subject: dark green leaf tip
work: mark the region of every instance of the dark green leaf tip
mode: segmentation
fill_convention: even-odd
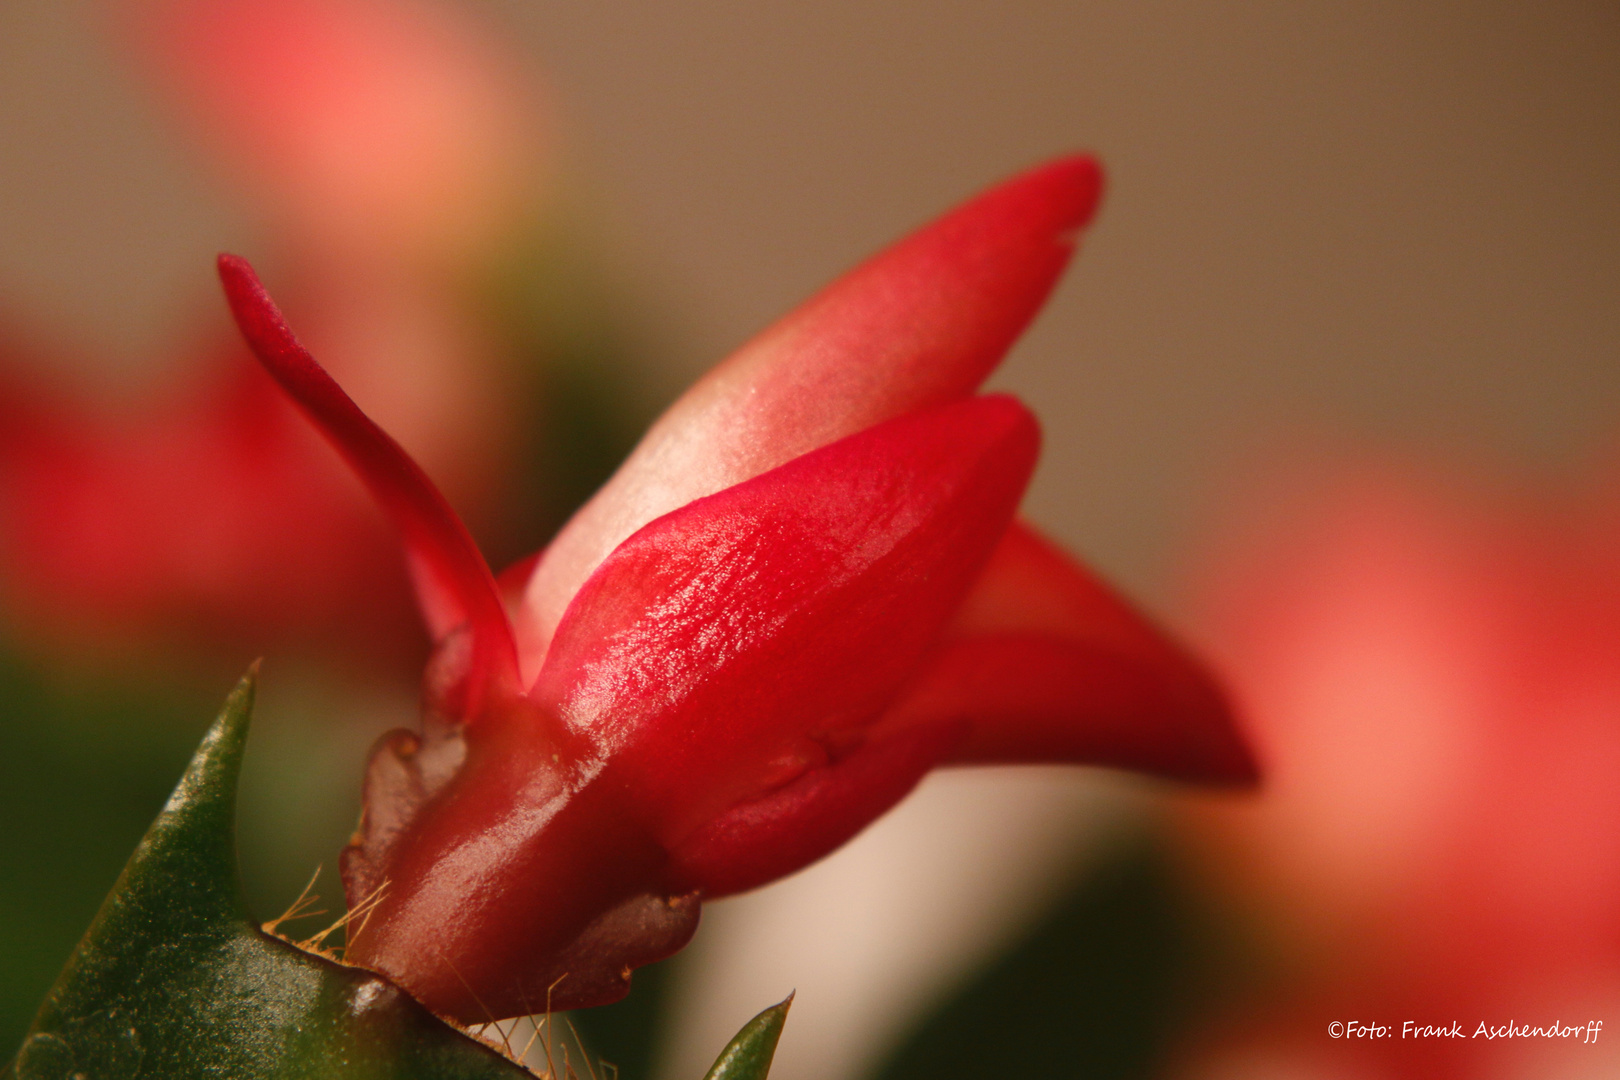
[[[166,804],[126,868],[119,885],[152,884],[164,889],[164,905],[174,905],[176,875],[187,875],[201,913],[211,914],[226,910],[246,917],[238,887],[234,831],[238,783],[255,699],[259,665],[256,661],[233,689]],[[129,895],[132,890],[116,887],[112,896]]]
[[[764,1080],[768,1073],[794,995],[790,994],[785,1000],[763,1011],[745,1025],[722,1052],[704,1080]]]
[[[534,1075],[441,1021],[393,984],[367,971],[334,963],[264,933],[250,921],[239,891],[234,844],[234,803],[255,691],[257,665],[241,680],[43,1004],[21,1049],[0,1080],[83,1080],[106,1077],[193,1080],[509,1080]]]

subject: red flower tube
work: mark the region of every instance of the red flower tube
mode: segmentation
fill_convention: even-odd
[[[467,1021],[610,1002],[626,993],[632,969],[676,952],[695,930],[700,901],[762,885],[830,853],[904,796],[930,768],[957,762],[1053,761],[1123,765],[1196,781],[1249,782],[1255,770],[1219,692],[1196,663],[1077,565],[1012,518],[1038,454],[1036,421],[1014,398],[974,393],[1045,299],[1100,193],[1094,162],[1062,159],[991,190],[853,271],[715,369],[667,412],[613,478],[542,553],[494,579],[450,508],[398,446],[362,414],[298,344],[245,262],[222,256],[220,271],[237,320],[260,359],[348,458],[401,527],[437,653],[427,679],[424,731],[389,735],[371,761],[364,827],[343,863],[351,902],[379,891],[373,915],[351,945],[350,958],[388,973],[433,1008]]]

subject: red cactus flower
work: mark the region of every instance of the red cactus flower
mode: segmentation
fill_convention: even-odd
[[[670,409],[608,484],[541,554],[495,579],[427,477],[340,390],[297,343],[245,262],[223,256],[220,270],[239,325],[267,367],[336,443],[401,526],[437,654],[428,678],[424,732],[392,734],[372,759],[364,828],[343,866],[351,900],[380,895],[349,955],[396,978],[432,1008],[468,1020],[606,1003],[627,992],[631,969],[676,952],[694,932],[700,901],[762,885],[828,854],[903,797],[931,767],[965,762],[1054,761],[1123,765],[1194,780],[1249,781],[1254,769],[1217,689],[1194,662],[1077,565],[1012,517],[1038,454],[1035,419],[1012,397],[974,393],[1045,299],[1094,207],[1101,179],[1089,158],[1060,160],[993,189],[860,267],[720,365]]]

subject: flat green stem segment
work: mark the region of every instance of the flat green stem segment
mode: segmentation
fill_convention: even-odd
[[[44,1002],[20,1051],[1,1076],[6,1080],[188,1080],[314,1080],[318,1078],[470,1080],[508,1080],[533,1074],[438,1019],[394,985],[366,971],[330,962],[264,933],[249,919],[238,884],[234,836],[236,788],[254,697],[254,672],[237,686],[168,802],[138,847],[99,913]]]
[[[764,1080],[767,1075],[793,998],[791,994],[784,1001],[763,1011],[742,1028],[721,1054],[704,1080]]]

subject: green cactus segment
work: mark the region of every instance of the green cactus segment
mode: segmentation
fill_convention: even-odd
[[[791,994],[784,1001],[763,1011],[742,1028],[721,1054],[704,1080],[765,1080],[767,1075],[793,998]]]
[[[314,1080],[331,1077],[360,1080],[501,1080],[533,1074],[433,1016],[394,985],[366,971],[327,961],[262,932],[250,919],[240,893],[234,844],[235,791],[254,698],[253,672],[236,687],[167,804],[145,836],[42,1006],[20,1051],[2,1076],[7,1080],[187,1080]]]

